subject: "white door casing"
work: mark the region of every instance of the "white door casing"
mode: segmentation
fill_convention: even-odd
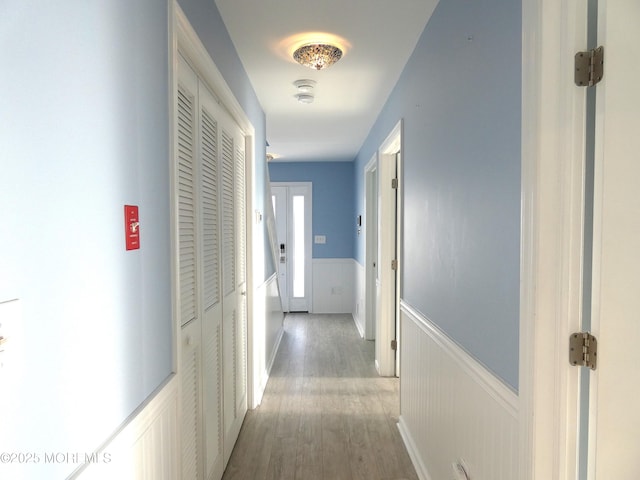
[[[395,308],[395,316],[394,337],[396,341],[395,362],[395,376],[400,377],[400,372],[401,324],[400,310],[401,292],[401,276],[403,265],[402,250],[403,240],[402,236],[404,216],[403,215],[403,187],[402,164],[402,153],[399,149],[396,154],[396,176],[397,180],[396,203],[396,251],[395,255],[397,260]]]
[[[374,156],[365,168],[365,174],[364,182],[366,191],[365,194],[365,240],[366,244],[365,251],[365,339],[370,340],[375,340],[376,336],[376,318],[378,266],[378,214],[377,210],[378,194],[378,184],[377,155]]]
[[[380,376],[394,376],[396,372],[396,353],[391,346],[391,341],[396,341],[396,322],[399,305],[398,301],[399,281],[399,262],[397,246],[397,214],[398,200],[397,195],[398,189],[392,186],[392,180],[397,179],[397,161],[401,146],[401,138],[402,124],[400,121],[379,148],[378,157],[378,202],[377,206],[378,218],[378,256],[377,269],[378,277],[376,287],[376,367]],[[394,269],[391,263],[395,261],[398,266]]]
[[[574,84],[573,56],[587,46],[587,2],[572,0],[532,0],[523,3],[522,88],[522,195],[520,329],[519,405],[520,411],[519,480],[575,479],[577,474],[578,446],[577,441],[578,416],[579,369],[570,366],[568,360],[568,337],[580,328],[582,297],[584,168],[585,148],[585,92]]]
[[[277,267],[279,282],[280,293],[283,311],[288,313],[289,309],[289,298],[287,264],[288,246],[287,227],[287,207],[288,203],[287,198],[287,188],[283,186],[273,186],[272,184],[271,188],[276,230],[278,256],[277,257]]]
[[[278,239],[278,247],[284,244],[284,252],[279,251],[279,257],[278,268],[280,279],[282,303],[284,311],[301,312],[312,311],[312,182],[270,182],[276,210],[276,224]],[[304,215],[303,226],[298,224],[296,219],[297,215]],[[295,215],[296,206],[300,207],[300,211]]]

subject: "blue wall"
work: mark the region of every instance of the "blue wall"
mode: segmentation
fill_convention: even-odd
[[[103,444],[132,412],[170,376],[173,367],[170,220],[170,113],[168,100],[171,96],[168,2],[155,0],[68,1],[57,3],[28,0],[2,0],[0,6],[0,64],[12,67],[0,76],[0,168],[0,302],[18,297],[22,310],[20,326],[24,342],[20,376],[10,389],[3,383],[0,398],[2,409],[0,451],[30,453],[77,452],[81,458]],[[184,0],[188,17],[194,22],[218,66],[256,128],[256,178],[258,206],[263,209],[265,187],[264,116],[212,0]],[[65,478],[78,466],[75,462],[31,465],[0,465],[0,478],[28,479]],[[123,205],[140,205],[141,250],[124,251]]]
[[[312,258],[354,258],[354,234],[357,230],[353,191],[354,185],[354,162],[269,162],[269,171],[272,182],[298,182],[307,181],[313,183],[313,218],[312,235],[326,235],[326,244],[313,244]]]
[[[404,119],[404,228],[402,298],[436,324],[447,334],[516,390],[518,382],[520,179],[521,6],[511,0],[485,0],[481,2],[446,0],[439,3],[393,91],[357,157],[356,164],[356,210],[364,211],[363,168],[399,120]],[[356,238],[356,258],[362,265],[364,256],[364,238]]]

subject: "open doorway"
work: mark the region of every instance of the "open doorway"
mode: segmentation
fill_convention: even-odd
[[[375,356],[376,369],[381,376],[400,376],[400,346],[399,303],[401,287],[400,280],[400,260],[402,205],[401,198],[401,139],[402,125],[400,121],[379,148],[378,152],[365,168],[365,203],[366,215],[365,233],[366,237],[365,272],[366,283],[365,298],[366,317],[365,330],[366,336],[372,334],[376,341]]]

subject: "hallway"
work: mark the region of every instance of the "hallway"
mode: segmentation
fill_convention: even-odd
[[[261,405],[248,413],[224,476],[224,480],[351,479],[383,480],[418,479],[397,429],[399,380],[395,378],[382,378],[377,375],[374,365],[374,343],[360,338],[350,315],[289,314],[285,317],[284,334]]]

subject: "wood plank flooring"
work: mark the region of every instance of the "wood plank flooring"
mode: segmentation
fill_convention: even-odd
[[[418,480],[397,428],[399,404],[397,378],[380,378],[374,368],[374,342],[360,339],[351,315],[289,314],[285,317],[284,334],[261,405],[248,413],[223,478],[228,480]]]

